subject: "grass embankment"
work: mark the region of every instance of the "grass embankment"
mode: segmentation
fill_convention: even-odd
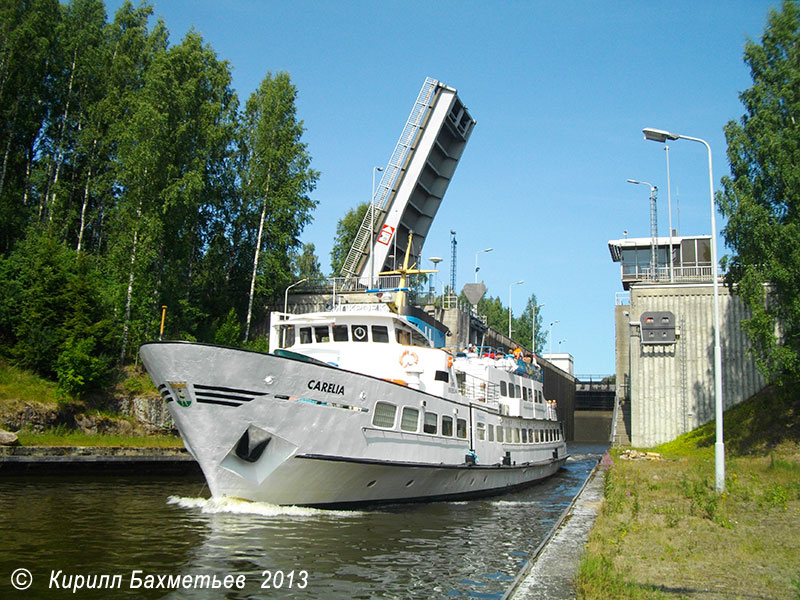
[[[19,421],[26,410],[38,421],[50,419],[54,424],[44,427],[30,427],[23,424],[17,435],[22,446],[70,446],[183,447],[180,437],[166,434],[140,435],[92,434],[79,430],[70,423],[55,423],[64,419],[64,415],[84,414],[110,421],[135,421],[132,417],[102,410],[103,398],[95,398],[91,400],[69,400],[59,399],[56,388],[56,384],[31,373],[6,364],[0,361],[0,429],[5,420]],[[129,396],[151,394],[159,396],[145,373],[131,371],[122,376],[111,393]]]
[[[653,450],[663,455],[663,461],[622,460],[618,449],[603,461],[609,466],[604,475],[605,500],[589,538],[577,579],[578,597],[588,600],[701,598],[706,599],[755,598],[800,600],[800,399],[789,391],[772,389],[725,413],[726,469],[725,494],[716,494],[714,478],[714,422]]]

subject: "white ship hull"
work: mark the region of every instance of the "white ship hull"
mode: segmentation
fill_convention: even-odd
[[[279,504],[323,506],[465,498],[498,493],[529,484],[555,473],[568,457],[558,423],[541,419],[510,418],[488,405],[436,395],[393,382],[299,357],[294,358],[193,343],[160,342],[143,345],[140,352],[144,364],[166,402],[187,447],[202,468],[212,494]],[[423,430],[422,421],[414,432],[400,422],[404,409],[452,416],[467,423],[467,429],[433,436]],[[378,401],[399,407],[394,427],[376,426],[374,418]],[[506,443],[487,439],[487,427],[506,428]],[[559,434],[540,438],[538,429],[555,434]],[[517,437],[522,427],[525,442]],[[516,437],[508,434],[516,428]]]

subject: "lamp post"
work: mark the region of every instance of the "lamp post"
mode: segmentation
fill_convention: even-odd
[[[508,332],[508,336],[510,340],[512,336],[512,318],[511,297],[512,285],[517,285],[524,284],[524,280],[520,280],[510,284],[509,287],[509,313]]]
[[[657,258],[656,254],[657,242],[657,214],[656,199],[657,187],[648,182],[628,179],[627,183],[646,185],[650,188],[650,211],[651,233],[651,250],[650,263],[651,277],[653,280],[657,279]]]
[[[674,282],[673,234],[672,222],[671,203],[670,169],[669,160],[669,146],[665,144],[667,175],[668,207],[669,244],[669,254],[668,252],[670,282]]]
[[[303,279],[291,284],[286,288],[285,292],[284,313],[288,312],[288,290],[308,280],[308,278],[303,278]]]
[[[369,273],[369,287],[373,287],[374,271],[374,265],[373,250],[375,233],[374,228],[374,211],[375,189],[375,184],[376,172],[383,171],[383,168],[375,165],[372,172],[372,193],[370,203],[370,235],[369,260],[370,264]]]
[[[308,280],[308,278],[304,278],[288,286],[285,291],[284,314],[288,312],[288,290]],[[285,342],[286,328],[282,328],[282,335],[281,346],[283,347],[285,346]]]
[[[534,356],[536,352],[536,315],[538,310],[546,305],[543,303],[538,305],[534,304],[532,307],[532,344],[531,348]]]
[[[715,448],[715,481],[717,493],[723,493],[725,489],[725,465],[723,431],[723,404],[719,304],[719,286],[717,270],[718,264],[717,260],[716,225],[712,162],[712,154],[710,146],[706,141],[702,139],[650,128],[644,128],[643,132],[646,140],[664,143],[668,140],[675,140],[682,139],[701,143],[706,147],[708,158],[709,188],[711,224],[711,253],[714,305],[714,376],[715,398],[716,435]]]
[[[493,248],[487,248],[476,252],[475,257],[475,271],[474,282],[478,284],[478,273],[479,269],[478,262],[478,256],[480,253],[489,252],[493,251]]]
[[[549,354],[552,355],[552,342],[553,326],[561,321],[559,320],[555,320],[549,324],[550,331],[549,338],[550,338],[549,345]]]
[[[561,344],[568,341],[568,340],[569,339],[565,338],[561,340],[559,340],[558,345],[559,352],[560,352],[561,346]]]
[[[435,299],[436,281],[436,272],[438,272],[438,263],[442,262],[444,258],[438,257],[430,257],[429,260],[433,264],[433,268],[434,272],[432,275],[432,279],[433,285],[430,287],[433,291],[433,295],[432,304]]]

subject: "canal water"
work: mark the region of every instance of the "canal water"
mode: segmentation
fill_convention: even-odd
[[[358,599],[501,598],[515,575],[580,488],[604,451],[606,446],[570,444],[571,458],[555,476],[522,491],[483,500],[390,506],[358,511],[330,511],[208,499],[208,489],[198,479],[140,475],[129,477],[0,476],[0,598],[215,598]],[[183,586],[169,588],[170,578]],[[92,585],[112,589],[86,589]]]

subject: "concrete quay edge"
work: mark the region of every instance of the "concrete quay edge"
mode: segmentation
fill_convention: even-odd
[[[542,543],[520,572],[512,585],[503,597],[503,600],[572,600],[576,598],[575,580],[579,564],[604,496],[602,475],[604,470],[600,469],[599,463],[590,474],[571,504],[566,508],[546,539]]]

